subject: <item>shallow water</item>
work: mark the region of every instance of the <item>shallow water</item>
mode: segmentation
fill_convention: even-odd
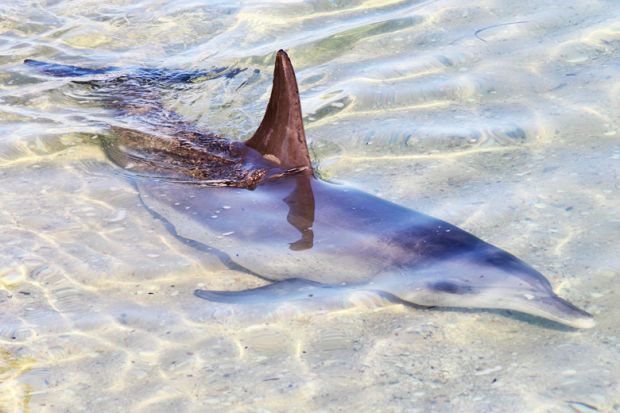
[[[0,245],[0,407],[2,412],[259,412],[313,411],[452,412],[620,412],[620,300],[617,237],[620,230],[620,145],[620,10],[614,1],[533,2],[379,1],[186,2],[182,1],[7,1],[0,5]],[[112,65],[185,68],[236,67],[248,69],[232,80],[210,80],[165,94],[166,105],[211,130],[233,138],[244,139],[256,128],[269,95],[274,50],[286,48],[296,66],[311,151],[322,177],[344,182],[457,225],[518,256],[546,274],[558,293],[596,316],[597,327],[577,332],[548,322],[503,311],[418,310],[359,296],[349,308],[282,306],[270,312],[233,309],[193,297],[195,288],[231,290],[261,285],[261,280],[226,268],[218,259],[179,242],[143,208],[133,187],[104,157],[98,144],[112,118],[66,79],[51,79],[21,65],[28,58],[93,67]]]

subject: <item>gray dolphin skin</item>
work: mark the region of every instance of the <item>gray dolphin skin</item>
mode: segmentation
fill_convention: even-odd
[[[591,328],[595,324],[591,315],[556,295],[547,279],[539,272],[514,256],[451,224],[349,187],[323,181],[315,176],[306,143],[297,83],[291,62],[283,50],[276,54],[272,93],[265,115],[256,133],[247,142],[234,142],[200,130],[162,107],[154,97],[150,102],[149,82],[139,80],[155,76],[161,84],[192,81],[192,72],[150,72],[143,69],[127,74],[117,68],[87,69],[30,61],[26,62],[44,73],[56,76],[96,77],[90,80],[75,80],[95,90],[106,106],[117,111],[119,116],[146,118],[145,131],[113,127],[113,134],[103,146],[109,158],[126,171],[138,189],[143,203],[176,237],[204,250],[214,251],[233,268],[243,269],[270,282],[263,287],[240,291],[219,291],[197,290],[194,295],[211,301],[247,305],[295,300],[317,300],[358,291],[367,291],[421,306],[512,310],[544,318],[575,328]],[[239,73],[217,69],[215,76],[233,76]]]

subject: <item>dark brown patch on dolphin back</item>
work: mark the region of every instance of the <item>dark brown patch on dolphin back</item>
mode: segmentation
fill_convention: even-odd
[[[294,70],[289,57],[282,49],[277,52],[271,96],[263,120],[254,135],[245,144],[258,151],[268,160],[282,167],[289,168],[305,166],[311,168],[311,162],[306,141],[298,88]]]
[[[244,162],[243,155],[248,149],[241,144],[208,134],[203,134],[189,130],[183,131],[171,131],[171,134],[151,134],[124,128],[113,126],[113,139],[103,139],[102,146],[108,158],[118,166],[139,176],[149,176],[171,181],[200,184],[204,186],[254,188],[264,179],[269,177],[270,170],[264,165],[256,165],[250,162]]]

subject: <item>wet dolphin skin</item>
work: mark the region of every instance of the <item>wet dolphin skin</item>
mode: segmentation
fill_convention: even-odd
[[[188,82],[205,73],[140,69],[128,74],[117,68],[88,69],[30,61],[25,62],[48,75],[78,77],[77,81],[97,90],[99,96],[111,96],[102,103],[118,111],[119,116],[142,117],[148,121],[144,131],[113,127],[113,136],[107,140],[104,149],[112,161],[132,174],[144,205],[179,238],[217,251],[226,262],[271,282],[267,286],[243,291],[217,291],[197,290],[194,295],[208,300],[237,304],[248,304],[324,297],[362,290],[382,294],[417,305],[467,308],[508,309],[544,318],[576,328],[594,327],[592,316],[556,295],[547,279],[539,272],[514,256],[453,225],[352,188],[323,181],[315,176],[306,142],[297,83],[291,62],[284,50],[276,53],[272,93],[263,120],[254,135],[245,142],[236,142],[199,130],[176,114],[166,111],[150,91],[146,78],[160,82]],[[239,72],[220,71],[215,76],[233,76]]]

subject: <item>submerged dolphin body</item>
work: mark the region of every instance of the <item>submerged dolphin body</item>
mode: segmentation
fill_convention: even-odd
[[[162,179],[134,179],[144,204],[154,214],[166,222],[175,236],[197,245],[213,247],[230,263],[272,282],[264,287],[241,291],[195,291],[196,296],[213,301],[232,303],[269,302],[323,297],[361,290],[387,295],[416,305],[470,308],[508,309],[541,317],[577,328],[590,328],[595,324],[591,316],[555,294],[543,275],[516,257],[448,223],[351,188],[322,181],[314,176],[305,137],[298,91],[293,68],[285,52],[279,51],[276,57],[272,94],[263,120],[255,134],[246,143],[229,141],[198,130],[157,105],[141,110],[131,97],[137,90],[108,105],[130,115],[136,114],[161,121],[165,126],[149,134],[115,127],[115,138],[104,146],[108,155],[117,165],[134,172],[158,174]],[[67,75],[62,71],[83,69],[30,61],[33,65],[52,75]],[[86,82],[95,88],[112,83],[127,88],[118,78]],[[75,76],[90,75],[79,71]]]

